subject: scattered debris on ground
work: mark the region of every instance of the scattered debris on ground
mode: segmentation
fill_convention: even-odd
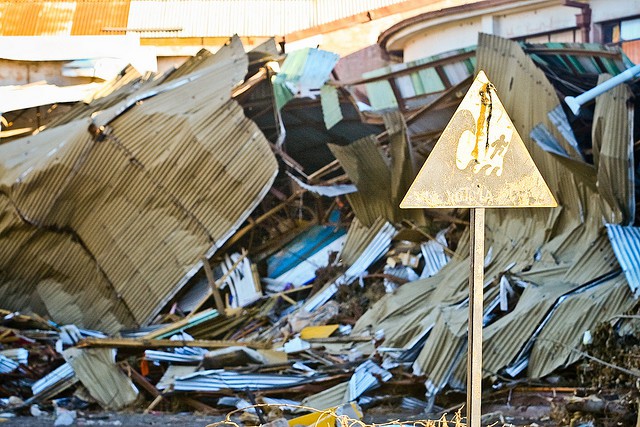
[[[632,425],[638,417],[640,362],[638,303],[640,260],[636,202],[635,85],[621,85],[600,96],[585,116],[574,118],[564,110],[559,97],[586,89],[629,65],[620,51],[603,47],[528,45],[481,34],[478,46],[447,58],[428,58],[402,72],[380,73],[361,81],[340,82],[338,55],[310,48],[281,55],[272,42],[246,54],[237,36],[216,54],[203,51],[179,68],[163,75],[139,76],[130,68],[89,103],[79,103],[33,135],[0,145],[0,352],[0,420],[29,416],[59,425],[104,423],[95,412],[196,413],[219,420],[233,410],[237,425],[331,425],[340,421],[375,422],[375,413],[414,415],[429,425],[464,425],[455,417],[464,401],[468,299],[468,210],[400,210],[399,203],[478,69],[485,70],[560,206],[555,209],[492,210],[487,215],[484,304],[484,422],[516,425]],[[438,93],[418,93],[418,82],[427,75],[449,76]]]

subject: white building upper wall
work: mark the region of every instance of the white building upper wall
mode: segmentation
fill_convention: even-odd
[[[427,57],[448,51],[465,47],[477,43],[477,34],[483,30],[480,17],[461,21],[442,24],[437,27],[426,29],[421,33],[415,37],[408,39],[404,48],[404,61],[409,62],[418,59]]]
[[[575,30],[577,35],[575,41],[580,42],[578,26],[575,16],[581,13],[581,8],[565,6],[563,0],[524,0],[510,2],[482,1],[465,8],[452,8],[451,13],[437,13],[431,18],[426,15],[424,19],[415,20],[407,25],[401,25],[387,36],[385,48],[389,51],[403,51],[404,62],[407,62],[476,44],[479,31],[511,39],[523,38],[546,34],[569,32],[569,36],[558,36],[558,41],[573,41],[571,31]],[[592,23],[604,22],[640,14],[640,0],[592,0],[583,2],[592,8]]]
[[[636,15],[640,15],[640,0],[590,0],[588,3],[590,4],[592,11],[592,22],[596,23],[609,21]]]

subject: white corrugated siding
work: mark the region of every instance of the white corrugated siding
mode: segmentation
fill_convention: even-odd
[[[406,0],[354,0],[350,1],[332,0],[202,0],[177,0],[161,1],[131,0],[128,28],[135,29],[170,29],[181,28],[178,32],[162,31],[144,31],[140,33],[142,37],[227,37],[233,34],[245,36],[278,36],[329,22],[359,13],[401,2]]]

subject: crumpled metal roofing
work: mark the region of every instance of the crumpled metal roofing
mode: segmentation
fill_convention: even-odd
[[[242,108],[229,99],[233,86],[245,78],[247,59],[239,39],[235,37],[216,60],[184,77],[133,95],[93,118],[105,131],[95,138],[87,132],[91,119],[85,118],[0,146],[0,289],[5,306],[18,310],[29,308],[49,313],[54,320],[111,332],[121,327],[146,324],[200,267],[202,257],[211,255],[247,217],[270,188],[277,172],[277,163],[268,142],[256,125],[245,117]]]
[[[528,358],[530,375],[543,375],[564,364],[574,361],[575,357],[564,352],[553,358],[539,357],[551,340],[562,340],[570,347],[593,325],[627,309],[634,301],[627,286],[618,286],[620,278],[598,282],[605,274],[615,275],[619,268],[609,242],[604,235],[603,218],[611,218],[617,207],[608,205],[596,185],[597,169],[582,162],[564,128],[560,130],[548,115],[549,111],[564,116],[555,91],[543,73],[515,42],[481,34],[477,54],[478,69],[483,69],[494,85],[504,105],[560,206],[556,209],[495,209],[487,211],[486,246],[493,256],[485,265],[485,296],[484,359],[485,375],[503,371],[517,361]],[[468,234],[460,238],[456,256],[435,276],[405,284],[392,295],[387,295],[360,318],[352,333],[357,334],[367,330],[385,330],[385,346],[406,347],[427,333],[423,349],[414,363],[414,372],[427,375],[428,394],[434,394],[447,385],[463,389],[466,375],[466,326],[468,311]],[[528,284],[516,304],[510,304],[508,312],[495,311],[496,316],[487,316],[489,310],[499,310],[500,282],[505,273]],[[562,157],[546,152],[529,137],[531,130],[542,123],[556,142],[571,158]],[[602,140],[615,152],[625,149],[628,142],[617,139]],[[627,178],[627,171],[623,170],[611,177],[613,182]],[[534,340],[533,346],[528,346],[534,337],[544,337],[545,343]]]
[[[266,390],[276,388],[282,388],[291,387],[312,381],[309,377],[290,375],[268,374],[257,374],[243,373],[220,370],[210,370],[206,371],[201,371],[175,379],[174,390],[179,391],[217,391],[227,389],[242,391],[251,390]]]
[[[635,297],[640,296],[640,227],[623,226],[612,224],[607,224],[607,233],[612,246],[613,250],[624,273],[627,281]]]
[[[402,219],[413,219],[420,224],[423,220],[422,212],[417,210],[400,210],[399,205],[401,199],[410,185],[413,178],[413,168],[411,157],[408,152],[409,147],[408,142],[403,132],[390,132],[392,156],[390,160],[384,156],[378,146],[377,138],[372,135],[355,141],[347,145],[328,144],[330,149],[359,191],[345,195],[356,216],[365,225],[371,225],[380,217],[396,223]],[[397,117],[386,121],[391,122],[399,120]],[[403,125],[396,124],[401,130]]]
[[[379,217],[370,227],[365,226],[356,218],[352,223],[349,229],[343,246],[338,257],[343,265],[348,267],[345,273],[328,283],[318,292],[305,301],[303,308],[310,313],[327,302],[337,291],[339,285],[347,284],[364,273],[369,266],[379,259],[388,251],[392,239],[397,232],[393,225]]]

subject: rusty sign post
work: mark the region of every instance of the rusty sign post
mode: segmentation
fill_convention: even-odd
[[[401,203],[400,208],[470,208],[470,259],[467,382],[467,426],[472,427],[481,427],[482,336],[484,269],[484,228],[485,208],[546,207],[556,207],[557,203],[534,163],[498,97],[495,88],[482,70],[475,79]]]

